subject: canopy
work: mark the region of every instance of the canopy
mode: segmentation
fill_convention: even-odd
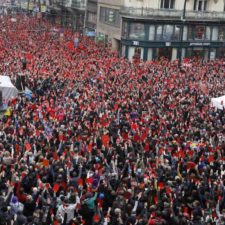
[[[12,83],[9,77],[7,76],[0,76],[0,90],[2,91],[2,95],[3,99],[7,101],[11,99],[9,98],[16,97],[18,95],[18,91],[17,89]]]
[[[225,108],[225,95],[217,98],[212,98],[211,101],[212,106],[218,109],[219,109],[223,110],[221,109]]]

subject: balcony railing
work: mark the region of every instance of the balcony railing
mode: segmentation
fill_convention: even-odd
[[[121,7],[120,11],[121,15],[127,16],[138,17],[143,17],[154,18],[158,17],[165,18],[172,18],[177,19],[177,18],[181,19],[183,14],[183,10],[167,9],[162,9],[144,8],[125,7]],[[209,19],[212,20],[225,20],[225,14],[224,12],[206,11],[186,11],[186,19],[193,19],[200,20],[198,19],[205,20]]]

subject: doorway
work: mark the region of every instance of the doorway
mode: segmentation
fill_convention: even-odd
[[[163,57],[168,59],[169,60],[173,59],[172,58],[172,48],[157,48],[156,51],[156,55],[158,59],[162,58]]]

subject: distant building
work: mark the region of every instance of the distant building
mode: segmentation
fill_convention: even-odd
[[[50,9],[50,15],[53,15],[58,23],[60,23],[65,27],[70,27],[75,31],[82,33],[83,31],[84,25],[84,21],[86,6],[86,0],[51,0],[50,5],[49,3],[48,9]]]
[[[98,41],[99,39],[103,41],[114,49],[120,49],[121,41],[121,28],[122,22],[120,14],[120,9],[123,5],[123,0],[98,0],[98,8],[97,27],[97,31],[96,36],[97,34],[96,40]]]
[[[173,60],[186,57],[196,57],[204,59],[213,59],[225,56],[225,0],[186,0],[185,15],[183,19],[184,6],[185,0],[99,0],[98,6],[97,33],[103,34],[107,39],[112,40],[113,47],[120,48],[121,54],[131,60],[134,56],[144,60],[150,60],[159,58],[163,56]]]

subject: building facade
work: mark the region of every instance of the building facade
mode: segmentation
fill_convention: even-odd
[[[113,49],[119,50],[121,45],[121,33],[122,21],[120,13],[120,10],[123,5],[123,0],[98,0],[97,24],[96,33],[96,38],[97,42],[99,40],[104,41],[106,45],[107,45]]]
[[[49,0],[50,2],[49,6],[47,7],[49,16],[57,23],[61,25],[63,27],[69,27],[73,29],[74,31],[78,32],[83,33],[84,25],[84,21],[86,6],[86,0]]]
[[[124,4],[120,9],[120,13],[122,22],[121,37],[121,55],[126,57],[131,60],[135,57],[144,60],[150,60],[157,59],[161,57],[166,57],[172,60],[188,57],[195,57],[207,60],[216,58],[225,57],[225,0],[149,0],[124,0]]]
[[[87,3],[85,17],[85,32],[87,36],[95,36],[95,34],[97,26],[97,18],[98,4],[97,6],[98,0],[87,0]]]

